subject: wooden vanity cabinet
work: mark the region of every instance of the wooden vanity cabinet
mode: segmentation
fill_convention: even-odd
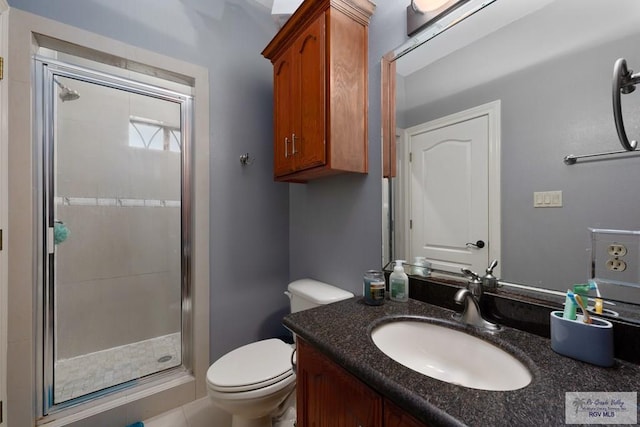
[[[384,404],[384,423],[383,423],[385,427],[426,427],[425,425],[414,418],[405,412],[391,401],[385,399]]]
[[[383,402],[381,396],[302,340],[297,339],[297,393],[296,397],[297,407],[297,427],[333,427],[337,426],[352,427],[382,427]]]
[[[369,0],[305,0],[261,54],[273,63],[274,81],[274,177],[277,181],[299,182],[344,172],[366,173],[368,156],[367,121],[367,69],[368,23],[375,7]]]
[[[401,409],[339,366],[303,340],[298,337],[297,344],[297,427],[428,427],[410,416]]]

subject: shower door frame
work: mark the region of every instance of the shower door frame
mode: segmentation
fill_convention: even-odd
[[[36,336],[39,347],[36,352],[36,382],[38,412],[40,416],[52,416],[71,407],[88,407],[99,404],[98,398],[118,398],[118,392],[138,386],[150,386],[159,381],[169,381],[193,372],[193,331],[191,270],[193,179],[192,155],[193,139],[193,96],[153,85],[60,61],[44,56],[34,55],[35,88],[34,93],[35,157],[34,180],[38,185],[35,207],[40,214],[36,215],[35,234],[37,291]],[[65,77],[180,104],[181,152],[181,313],[181,365],[151,374],[143,378],[135,379],[59,403],[54,402],[55,323],[54,266],[55,255],[53,237],[54,215],[54,173],[55,119],[54,102],[56,95],[55,77]]]

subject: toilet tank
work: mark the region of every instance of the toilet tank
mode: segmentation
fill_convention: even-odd
[[[301,279],[290,283],[288,286],[288,292],[286,292],[290,299],[291,313],[312,308],[347,299],[352,298],[354,294],[329,284],[311,279]]]

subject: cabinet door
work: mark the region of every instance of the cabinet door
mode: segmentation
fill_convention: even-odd
[[[384,426],[387,427],[428,427],[428,426],[418,421],[414,418],[406,413],[401,409],[390,401],[385,399],[384,402]]]
[[[333,362],[301,340],[298,340],[297,402],[298,414],[297,427],[382,427],[382,397]]]
[[[292,135],[292,142],[295,147],[295,153],[296,171],[326,164],[325,129],[326,124],[325,83],[325,13],[312,22],[296,40],[293,46],[294,61],[297,67],[297,77],[294,81],[294,96],[299,114],[295,115],[297,121],[294,125],[295,135]]]
[[[293,86],[292,82],[295,75],[294,65],[292,61],[293,51],[289,50],[274,65],[274,139],[274,172],[275,176],[281,176],[293,172],[293,156],[291,140],[294,120],[293,116],[294,110],[292,103],[293,99],[293,95],[292,90]]]

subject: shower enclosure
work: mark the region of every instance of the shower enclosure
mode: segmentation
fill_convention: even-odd
[[[40,56],[35,58],[36,89],[37,148],[41,188],[39,195],[41,214],[37,225],[41,251],[39,258],[39,297],[42,350],[39,355],[42,414],[47,415],[68,407],[179,371],[189,370],[189,297],[190,133],[192,99],[189,86],[72,57],[73,65],[56,53],[56,59]]]

